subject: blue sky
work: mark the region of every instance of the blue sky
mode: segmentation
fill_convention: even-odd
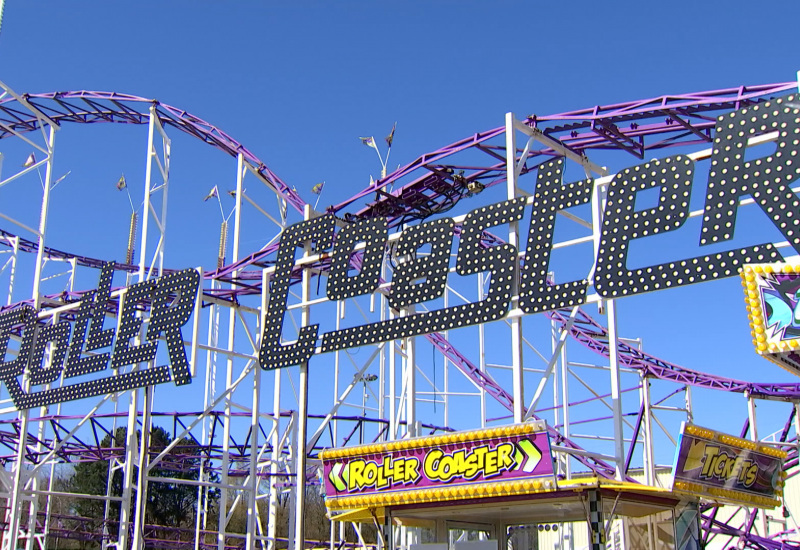
[[[281,178],[307,196],[314,183],[327,182],[320,205],[338,203],[364,187],[381,170],[374,153],[357,139],[373,135],[380,141],[397,122],[390,169],[473,133],[503,125],[505,112],[548,114],[661,95],[794,80],[800,67],[796,43],[798,3],[704,2],[679,1],[667,3],[411,1],[403,2],[191,2],[187,1],[119,3],[7,0],[0,38],[0,79],[19,92],[106,90],[153,98],[186,110],[220,127],[263,159]],[[646,349],[674,363],[739,378],[794,381],[791,376],[756,356],[751,346],[738,279],[623,300],[619,306],[623,335],[644,338]],[[51,245],[104,258],[120,254],[127,231],[128,201],[112,187],[122,171],[131,182],[142,178],[145,128],[69,128],[71,138],[58,141],[57,174],[72,170],[61,187],[55,219],[68,220],[71,212],[92,212],[108,229],[65,223]],[[214,204],[201,202],[213,185],[232,189],[233,163],[206,167],[203,148],[176,137],[174,157],[177,208],[171,211],[171,267],[212,266],[219,213]],[[195,238],[211,244],[203,250],[185,244]],[[735,425],[747,413],[739,399]]]

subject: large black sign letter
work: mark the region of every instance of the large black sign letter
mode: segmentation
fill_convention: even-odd
[[[440,297],[444,292],[447,278],[454,226],[453,218],[446,218],[417,225],[407,229],[402,234],[394,251],[398,264],[393,272],[391,291],[389,298],[390,307],[396,310]],[[431,246],[430,254],[423,256],[417,256],[418,249],[428,244]]]
[[[326,291],[329,300],[339,300],[371,293],[378,288],[380,281],[380,274],[388,233],[386,217],[360,220],[344,228],[337,234]],[[365,243],[365,247],[361,253],[355,252],[356,244]],[[359,272],[351,276],[348,271],[354,266]]]
[[[632,270],[627,267],[629,244],[634,239],[675,230],[682,226],[688,218],[694,163],[688,157],[677,155],[630,168],[618,173],[611,182],[606,205],[594,281],[597,293],[606,298],[621,297],[676,286],[680,286],[735,275],[744,263],[778,261],[782,258],[772,245],[762,245],[675,261]],[[633,210],[637,192],[660,186],[658,207],[637,211]]]
[[[588,284],[587,279],[551,285],[547,281],[557,214],[561,210],[589,202],[592,196],[594,180],[589,179],[562,185],[563,159],[559,158],[541,165],[538,171],[536,188],[524,262],[520,276],[520,308],[527,313],[533,313],[582,304],[585,300]]]
[[[101,371],[105,369],[111,352],[99,353],[83,357],[82,353],[85,345],[85,351],[93,351],[111,346],[115,332],[113,328],[102,330],[106,312],[106,304],[109,298],[111,285],[114,272],[113,261],[102,268],[97,289],[86,293],[82,298],[75,323],[64,373],[65,378]],[[86,337],[87,326],[90,334]]]
[[[278,253],[275,272],[270,284],[270,298],[265,318],[259,357],[259,363],[263,369],[272,369],[286,367],[307,361],[313,353],[319,325],[305,326],[301,328],[296,342],[289,345],[281,345],[281,334],[286,310],[288,293],[295,261],[295,250],[310,241],[314,241],[318,252],[331,247],[334,229],[334,218],[328,215],[317,218],[301,222],[291,226],[283,232]]]
[[[740,197],[750,195],[786,238],[796,252],[800,253],[800,200],[788,185],[800,175],[800,162],[796,155],[800,144],[800,112],[794,95],[744,108],[719,117],[715,133],[700,243],[704,245],[731,240],[733,236]],[[778,131],[775,153],[746,163],[744,159],[749,138]]]
[[[199,285],[199,273],[191,268],[178,272],[163,276],[159,280],[153,296],[153,301],[150,321],[147,332],[147,339],[152,342],[156,341],[159,335],[163,332],[167,345],[167,349],[171,367],[173,380],[177,386],[191,383],[191,372],[187,359],[181,331],[181,327],[187,322],[192,313]]]

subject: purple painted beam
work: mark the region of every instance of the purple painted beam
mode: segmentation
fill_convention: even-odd
[[[154,106],[160,123],[164,126],[172,127],[193,136],[234,157],[241,153],[244,157],[280,196],[301,214],[306,203],[293,188],[286,184],[254,154],[219,128],[189,113],[156,100],[112,92],[92,91],[68,91],[37,94],[24,94],[24,98],[59,125],[69,122],[86,124],[99,123],[148,124],[150,106]],[[12,96],[0,101],[0,120],[11,129],[20,132],[29,132],[39,128],[39,121],[23,108]],[[0,128],[0,139],[13,136],[10,131]]]
[[[621,341],[617,343],[620,350],[620,364],[641,371],[648,376],[677,383],[737,393],[750,392],[753,396],[776,397],[789,400],[800,398],[800,383],[776,383],[748,382],[705,373],[673,364],[641,351]],[[570,330],[571,336],[588,348],[604,357],[609,357],[608,330],[581,310]],[[565,326],[570,315],[570,310],[555,310],[546,314]]]

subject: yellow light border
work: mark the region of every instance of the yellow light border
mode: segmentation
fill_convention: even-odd
[[[762,445],[757,442],[741,438],[692,424],[687,423],[684,428],[684,433],[700,438],[715,442],[721,443],[728,446],[756,452],[784,460],[788,457],[788,452],[766,445]]]
[[[726,504],[732,502],[764,508],[774,508],[781,505],[781,500],[762,496],[752,495],[741,491],[737,491],[721,488],[709,487],[696,483],[684,481],[675,481],[673,491],[704,497],[710,500],[717,500],[722,499],[721,502]]]
[[[469,442],[481,440],[539,433],[546,433],[546,426],[541,422],[527,422],[514,425],[456,432],[405,439],[390,442],[366,444],[357,446],[325,449],[318,454],[319,460],[333,460],[345,458],[350,458],[430,447]]]
[[[448,487],[435,487],[383,493],[373,493],[362,495],[331,497],[326,499],[326,505],[329,510],[333,511],[354,509],[367,507],[374,508],[411,504],[443,502],[448,501],[525,495],[557,491],[556,483],[548,477],[547,479],[531,479],[469,485],[463,485]]]
[[[757,278],[776,273],[783,274],[800,274],[800,264],[795,265],[786,263],[774,263],[772,264],[755,264],[745,265],[740,273],[745,294],[745,299],[753,344],[758,354],[794,374],[798,374],[797,368],[783,362],[782,354],[794,351],[800,350],[800,338],[789,339],[770,342],[767,337],[768,331],[762,312],[763,306]]]

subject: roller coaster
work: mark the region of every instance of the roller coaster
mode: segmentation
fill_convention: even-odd
[[[305,372],[295,367],[266,371],[259,367],[260,338],[282,234],[291,224],[327,213],[341,226],[382,217],[394,232],[448,213],[460,224],[468,210],[493,202],[534,194],[523,186],[547,163],[558,158],[599,185],[598,204],[563,211],[558,223],[566,227],[553,246],[554,253],[580,257],[590,270],[603,222],[601,204],[614,173],[605,164],[624,166],[673,151],[690,154],[698,163],[708,159],[719,116],[797,91],[797,81],[653,98],[544,116],[508,117],[505,125],[473,135],[419,157],[370,184],[340,203],[315,212],[312,203],[234,138],[199,117],[158,101],[114,92],[83,91],[19,94],[0,82],[0,139],[38,154],[13,174],[0,176],[0,190],[42,182],[41,210],[20,220],[15,205],[4,200],[0,238],[6,260],[0,275],[8,289],[4,312],[26,305],[36,308],[42,326],[77,319],[78,306],[108,260],[54,248],[48,242],[61,229],[50,222],[56,140],[68,139],[71,125],[125,124],[148,128],[142,214],[132,214],[126,261],[115,263],[114,288],[104,310],[109,320],[116,317],[125,285],[145,282],[185,268],[167,258],[167,217],[173,142],[169,134],[184,133],[232,158],[233,227],[223,221],[216,264],[202,269],[199,302],[184,338],[193,378],[191,386],[151,386],[18,411],[7,392],[0,396],[0,497],[4,498],[3,549],[55,547],[67,540],[109,548],[300,548],[309,546],[352,547],[333,526],[328,541],[299,540],[306,488],[317,483],[321,449],[539,419],[546,421],[560,480],[590,475],[652,485],[661,483],[658,473],[674,452],[677,427],[684,420],[713,425],[716,417],[705,396],[732,395],[746,407],[738,435],[786,449],[789,478],[799,473],[800,384],[736,380],[671,363],[646,352],[641,341],[620,336],[615,301],[590,292],[585,303],[526,317],[514,312],[498,321],[313,356]],[[292,271],[285,339],[291,341],[311,317],[336,329],[394,318],[386,274],[404,261],[390,243],[381,267],[382,283],[373,296],[328,301],[324,289],[331,267],[330,257],[310,254]],[[728,513],[709,502],[701,506],[702,541],[710,548],[800,548],[800,499],[786,497],[780,514],[743,506]],[[165,481],[192,486],[199,497],[191,525],[157,526],[147,519],[148,487]],[[103,495],[72,494],[57,485],[77,464],[108,460],[127,482],[120,495],[113,492],[110,480]],[[444,296],[418,307],[424,311],[485,298],[489,275],[478,274],[477,280],[448,282]],[[101,523],[56,509],[57,499],[93,499],[105,504]],[[248,222],[256,218],[272,228],[255,249],[246,250]],[[515,226],[507,237],[485,231],[480,240],[485,248],[521,241]],[[155,425],[166,429],[172,442],[165,447],[152,446],[147,435]],[[279,536],[279,510],[284,505],[289,511],[289,537]],[[245,529],[233,529],[231,521],[238,509],[246,518]],[[126,445],[114,445],[113,433],[125,427]],[[50,384],[58,388],[72,382],[63,376]],[[740,208],[752,208],[753,200],[741,199]],[[570,548],[564,529],[560,548]],[[190,245],[215,249],[217,242]],[[299,388],[308,383],[308,402]],[[756,414],[762,403],[771,413]],[[22,278],[33,281],[30,294]],[[358,269],[359,253],[350,262]]]

